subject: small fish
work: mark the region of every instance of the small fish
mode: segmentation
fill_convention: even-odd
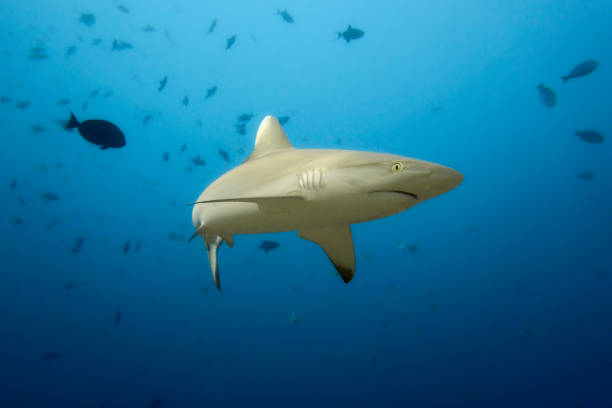
[[[45,228],[46,231],[47,229],[47,231],[51,229],[56,225],[57,225],[57,220],[53,219],[55,220],[53,220],[48,224],[47,225]]]
[[[578,178],[585,181],[593,181],[595,178],[595,173],[591,171],[585,171],[577,174],[577,178]]]
[[[231,37],[226,40],[226,48],[224,49],[228,50],[232,47],[236,40],[236,35],[232,35]]]
[[[189,99],[186,95],[182,100],[183,107],[184,106],[188,106],[189,104]]]
[[[118,41],[115,39],[113,40],[112,49],[110,50],[115,50],[119,51],[133,49],[133,47],[131,43],[124,41]]]
[[[149,24],[146,26],[145,26],[142,30],[147,33],[150,33],[155,31],[155,28],[153,27]]]
[[[88,101],[84,102],[82,106],[82,110],[84,111],[86,110],[88,106],[88,102],[86,102]]]
[[[114,322],[116,326],[119,325],[121,318],[121,313],[118,309],[117,311],[116,309],[114,317]]]
[[[354,40],[360,38],[365,34],[362,30],[354,28],[350,25],[349,25],[347,29],[343,32],[338,32],[337,34],[337,38],[344,38],[347,43],[348,43],[352,40]]]
[[[303,319],[301,315],[296,312],[292,312],[292,313],[289,318],[289,322],[290,322],[297,326],[298,325],[301,323]]]
[[[214,18],[210,24],[209,26],[208,33],[209,34],[213,33],[214,29],[215,30],[217,23],[217,18]]]
[[[90,27],[95,24],[96,20],[96,18],[94,14],[92,14],[82,13],[79,19],[79,22],[89,27]]]
[[[92,40],[91,43],[92,46],[96,46],[100,44],[102,41],[102,39],[98,38],[96,38]]]
[[[41,195],[41,196],[44,201],[49,202],[55,201],[59,200],[60,196],[52,192],[47,192]]]
[[[183,144],[180,150],[179,154],[182,154],[185,150],[187,147],[187,145],[185,144]]]
[[[245,122],[250,120],[254,115],[252,114],[242,114],[238,117],[238,121]]]
[[[29,50],[31,54],[42,54],[46,52],[46,48],[41,45],[40,45],[33,47]]]
[[[42,361],[51,361],[56,359],[59,358],[60,354],[56,352],[47,352],[43,354],[40,359]]]
[[[125,146],[125,138],[121,130],[115,125],[109,121],[98,119],[93,119],[80,122],[76,119],[75,115],[71,111],[71,116],[65,127],[67,129],[77,128],[82,137],[89,142],[99,146],[103,150],[109,148],[119,148]]]
[[[92,90],[94,91],[90,92],[90,97],[94,98],[97,97],[98,93],[99,95],[99,90]]]
[[[20,217],[13,217],[12,220],[13,224],[18,225],[23,225],[23,219]]]
[[[285,22],[289,23],[293,23],[294,21],[293,17],[289,14],[287,10],[282,10],[284,11],[277,10],[277,15],[280,15]]]
[[[148,114],[143,117],[143,124],[146,125],[147,125],[150,120],[152,117],[152,115],[150,114]]]
[[[84,237],[77,237],[75,240],[71,249],[71,252],[74,254],[79,253],[84,243],[85,239]]]
[[[238,123],[240,124],[236,124],[236,132],[240,134],[240,135],[244,135],[246,134],[246,130],[245,123]]]
[[[225,150],[219,149],[219,155],[227,162],[231,161],[230,160],[229,155]]]
[[[278,118],[279,123],[281,126],[286,124],[289,121],[290,117],[288,116],[282,116]]]
[[[125,13],[129,13],[131,11],[128,8],[123,5],[118,5],[117,8],[120,11]]]
[[[140,242],[139,240],[135,246],[134,250],[135,252],[139,251],[139,248],[140,250],[142,244],[142,240],[140,240]]]
[[[129,240],[124,244],[123,249],[123,250],[124,255],[125,253],[126,255],[130,248],[130,242]]]
[[[48,58],[48,55],[45,53],[32,53],[28,55],[28,59],[34,61],[38,61],[43,60]]]
[[[75,282],[69,281],[71,282],[67,282],[64,286],[64,289],[67,290],[71,290],[77,287],[77,284]]]
[[[12,190],[16,189],[17,185],[17,179],[15,179],[17,178],[13,179],[9,186],[10,189]]]
[[[217,86],[212,86],[214,87],[209,88],[206,90],[206,94],[205,98],[209,98],[213,96],[216,92],[217,90]]]
[[[197,157],[189,159],[193,162],[194,165],[198,166],[202,166],[206,165],[206,161],[204,160],[198,155],[199,156],[195,156]]]
[[[27,109],[30,105],[30,102],[24,101],[18,101],[20,102],[16,102],[15,107],[18,109],[23,110]]]
[[[5,104],[11,102],[12,100],[11,98],[4,96],[0,96],[0,103]]]
[[[162,159],[164,162],[168,162],[170,153],[168,152],[164,152],[166,153],[163,153]]]
[[[165,88],[168,79],[167,74],[160,82],[158,89],[159,93],[160,92]]]
[[[432,107],[431,112],[434,113],[438,112],[440,108],[440,107],[436,105],[437,106]]]
[[[597,131],[593,130],[586,130],[582,131],[576,130],[575,135],[579,137],[582,141],[589,143],[597,144],[598,143],[602,143],[604,140],[604,135],[601,133]]]
[[[265,251],[265,253],[267,253],[271,250],[273,250],[279,247],[280,245],[277,241],[264,240],[260,245],[258,248]]]
[[[18,199],[19,204],[24,205],[25,205],[25,202],[22,196],[20,195],[19,194]]]
[[[40,133],[45,132],[45,128],[39,125],[34,125],[30,128],[32,132],[36,133]]]
[[[408,250],[410,254],[415,254],[419,251],[420,247],[418,245],[414,244],[408,246]]]
[[[63,98],[57,102],[57,105],[60,106],[65,106],[69,104],[70,103],[70,99],[66,98]]]
[[[106,98],[107,98],[113,95],[113,91],[108,91],[104,93],[103,97]]]
[[[71,56],[75,54],[77,49],[76,45],[70,45],[66,50],[65,55],[66,57]]]
[[[539,97],[541,101],[545,106],[550,108],[556,105],[557,99],[555,92],[541,83],[541,84],[536,87],[539,91]]]
[[[595,70],[599,65],[598,61],[594,61],[586,61],[580,64],[573,68],[569,74],[561,77],[561,78],[565,84],[569,79],[581,77],[587,75]]]
[[[163,402],[163,399],[159,398],[156,398],[149,406],[149,408],[160,408]]]

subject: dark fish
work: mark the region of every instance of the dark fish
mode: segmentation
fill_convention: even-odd
[[[189,102],[189,98],[186,96],[185,96],[182,101],[183,106],[188,106]]]
[[[187,147],[187,145],[185,144],[183,144],[180,150],[179,154],[182,154],[185,150]]]
[[[82,13],[78,21],[89,27],[95,24],[96,18],[94,14],[92,14]]]
[[[129,240],[124,244],[123,249],[123,250],[124,255],[125,253],[126,255],[130,248],[130,242]]]
[[[214,87],[209,88],[206,90],[206,94],[205,98],[209,98],[213,96],[216,92],[217,90],[217,86],[212,86]]]
[[[88,106],[88,102],[84,102],[82,106],[82,110],[84,111],[86,110]]]
[[[22,195],[18,196],[18,201],[21,205],[25,205],[25,202],[22,196],[20,196]]]
[[[279,247],[280,244],[278,242],[274,241],[264,240],[260,245],[258,248],[263,250],[267,253],[271,250],[273,250]]]
[[[245,135],[246,133],[245,123],[240,123],[236,124],[236,132],[240,134],[241,135]]]
[[[144,116],[143,120],[143,124],[146,125],[147,125],[150,120],[152,117],[152,115],[150,114],[148,114]]]
[[[161,92],[165,87],[167,83],[168,78],[166,75],[160,82],[158,89],[159,92]]]
[[[37,133],[41,133],[45,131],[45,128],[39,125],[34,125],[30,128],[32,132]]]
[[[58,106],[65,106],[70,103],[70,100],[68,98],[64,98],[60,100],[57,103]]]
[[[203,160],[199,155],[194,158],[189,159],[193,162],[193,164],[198,166],[202,166],[206,165],[206,161],[204,160]]]
[[[49,56],[45,53],[31,53],[28,55],[28,59],[33,61],[37,61],[47,59],[48,57]]]
[[[98,38],[96,38],[92,40],[91,45],[95,46],[99,45],[102,41],[102,39]]]
[[[410,254],[414,254],[418,253],[418,252],[420,248],[418,245],[414,244],[408,246],[408,250]]]
[[[99,90],[94,90],[90,93],[90,97],[94,98],[95,96],[96,98],[99,93]]]
[[[590,143],[602,143],[604,140],[604,135],[597,131],[593,130],[588,130],[580,131],[576,130],[575,135],[585,142]]]
[[[84,243],[85,239],[84,237],[77,237],[75,240],[73,245],[71,249],[72,253],[76,254],[76,253],[80,252],[81,249]]]
[[[103,97],[105,97],[106,98],[111,96],[112,94],[113,96],[113,91],[108,91],[104,93]]]
[[[71,56],[75,54],[77,49],[76,45],[71,45],[66,49],[65,56]]]
[[[581,179],[585,181],[593,181],[595,178],[595,173],[591,171],[585,171],[577,174],[577,178]]]
[[[131,43],[124,41],[118,41],[115,39],[114,41],[113,39],[112,49],[110,50],[115,50],[119,51],[131,49],[134,47],[131,44]]]
[[[561,77],[565,84],[569,79],[581,77],[586,75],[594,71],[599,65],[598,61],[594,61],[586,61],[580,64],[573,68],[569,74]]]
[[[364,35],[364,31],[354,28],[350,25],[349,25],[347,29],[343,32],[338,32],[338,39],[340,38],[344,38],[347,43],[353,40],[360,38]]]
[[[57,220],[52,220],[45,228],[45,230],[49,230],[53,228],[57,223]]]
[[[166,153],[163,153],[162,159],[164,162],[168,162],[170,153],[168,152],[164,152]]]
[[[159,398],[157,398],[150,404],[149,408],[160,408],[163,402],[163,399]]]
[[[139,251],[140,248],[142,244],[142,240],[140,240],[140,242],[139,240],[135,246],[134,250],[135,252]]]
[[[116,309],[114,317],[114,321],[115,325],[119,325],[121,318],[121,313],[118,309],[117,311]]]
[[[59,161],[56,165],[56,169],[60,170],[62,167],[62,163],[60,162]]]
[[[288,116],[283,116],[278,118],[279,124],[282,125],[286,124],[289,121],[290,117]]]
[[[64,285],[64,289],[67,290],[71,290],[77,287],[77,285],[76,283],[71,281],[72,282],[68,282]]]
[[[232,47],[236,40],[236,35],[232,35],[231,37],[226,40],[226,50],[230,49]]]
[[[253,114],[242,114],[238,117],[238,121],[245,122],[250,120],[253,116]]]
[[[51,361],[57,359],[60,355],[59,353],[55,352],[47,352],[43,354],[40,359],[42,361]]]
[[[19,101],[18,103],[17,101],[15,106],[17,109],[24,110],[30,106],[30,102],[24,101]]]
[[[0,103],[4,104],[7,103],[11,102],[12,100],[11,98],[4,96],[0,96]]]
[[[230,160],[229,155],[225,150],[219,149],[219,155],[227,162],[231,161]]]
[[[23,219],[20,217],[14,217],[12,220],[13,224],[18,225],[23,225]]]
[[[551,89],[547,87],[543,84],[541,84],[536,87],[539,91],[539,96],[542,103],[546,106],[550,108],[556,105],[557,99],[555,92]]]
[[[215,17],[209,25],[208,34],[212,33],[215,29],[217,24],[217,20]]]
[[[131,11],[123,5],[119,5],[118,7],[117,5],[117,9],[122,12],[127,13],[128,13]]]
[[[42,45],[38,45],[38,46],[33,47],[29,50],[31,54],[41,54],[46,52],[46,50]]]
[[[83,122],[79,122],[71,111],[71,117],[65,127],[67,129],[77,128],[82,137],[89,142],[93,144],[98,145],[103,149],[112,148],[118,148],[122,147],[126,144],[124,135],[118,127],[112,123],[105,120],[95,119],[87,120]]]
[[[41,196],[44,201],[49,202],[55,201],[59,200],[60,196],[52,192],[47,192],[41,195]]]
[[[280,15],[286,23],[293,23],[294,21],[293,17],[289,14],[287,10],[283,10],[283,11],[278,10],[276,15]]]
[[[153,27],[149,24],[142,29],[145,32],[150,33],[155,31],[155,28]]]
[[[14,189],[17,187],[17,179],[15,179],[17,178],[13,179],[9,186],[9,188],[13,190]]]

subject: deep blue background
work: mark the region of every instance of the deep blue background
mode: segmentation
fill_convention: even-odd
[[[0,405],[8,407],[149,407],[159,398],[163,407],[250,406],[491,406],[612,407],[612,171],[610,144],[588,145],[573,135],[575,129],[595,129],[612,138],[611,3],[607,1],[333,1],[105,1],[29,1],[0,3],[0,94],[13,100],[0,106],[1,225],[0,346]],[[292,117],[284,128],[295,147],[342,148],[390,152],[440,163],[460,170],[466,179],[457,189],[391,218],[353,226],[357,263],[355,279],[345,286],[320,248],[289,233],[236,237],[234,249],[224,246],[219,250],[224,291],[216,293],[201,240],[185,243],[192,232],[190,203],[213,180],[242,161],[251,151],[258,122],[267,114]],[[68,119],[71,109],[79,119],[105,118],[120,126],[127,138],[126,148],[102,151],[55,122]],[[563,84],[560,78],[581,61],[597,59],[601,66],[591,75]],[[559,104],[550,110],[539,101],[536,86],[542,81],[556,91]],[[364,37],[348,44],[335,36],[349,24],[366,31]],[[255,113],[244,137],[235,132],[236,117],[243,113]],[[256,248],[264,238],[279,241],[281,247],[267,254]],[[40,61],[28,60],[30,48],[44,46],[50,58]],[[113,39],[132,42],[133,50],[110,51]],[[274,13],[286,7],[296,20],[291,26]],[[97,15],[91,28],[78,21],[83,12]],[[397,241],[418,245],[418,253],[397,249]],[[86,237],[81,253],[70,252],[76,237]],[[591,183],[575,177],[587,169],[597,174]],[[51,191],[61,196],[57,202],[43,202],[41,194]],[[198,154],[209,163],[204,167],[188,167]],[[217,85],[217,95],[204,100],[205,89]],[[304,319],[298,326],[288,320],[294,311]],[[54,361],[40,361],[46,352],[60,353]],[[230,164],[217,155],[219,147],[230,153]],[[225,40],[235,33],[235,45],[226,52]],[[212,18],[219,19],[215,32],[206,35]],[[15,101],[30,101],[28,109],[15,109]],[[158,93],[159,80],[168,75],[167,87]],[[56,106],[62,97],[72,100],[67,107]],[[157,30],[151,34],[141,30],[149,23]],[[124,255],[122,249],[128,239],[133,249]],[[45,127],[42,133],[31,132],[33,124]],[[70,45],[77,46],[75,55],[65,55]],[[119,325],[114,324],[115,311],[122,313]],[[146,127],[142,117],[153,115]]]

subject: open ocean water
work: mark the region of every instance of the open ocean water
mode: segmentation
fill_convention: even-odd
[[[0,166],[1,172],[0,407],[589,407],[612,407],[612,29],[610,0],[457,1],[282,1],[4,0],[0,2]],[[213,181],[249,157],[260,121],[268,114],[282,119],[287,137],[296,148],[350,149],[392,153],[442,164],[462,172],[465,181],[455,189],[394,216],[352,226],[357,266],[353,281],[345,285],[321,248],[291,232],[241,235],[218,251],[223,290],[215,289],[202,239],[186,243],[194,231],[189,204]],[[99,118],[115,124],[125,136],[125,147],[101,149],[74,130],[64,130],[71,111],[80,122]],[[588,61],[574,76],[565,83],[561,77]]]

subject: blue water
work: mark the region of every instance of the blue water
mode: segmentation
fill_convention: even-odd
[[[12,100],[0,105],[2,193],[0,320],[0,407],[335,407],[344,406],[479,407],[612,407],[612,173],[610,140],[589,145],[573,135],[576,129],[595,129],[612,138],[612,57],[609,1],[429,1],[425,2],[317,1],[62,1],[0,2],[0,94]],[[291,116],[284,129],[295,147],[352,149],[388,152],[440,163],[458,169],[466,178],[458,188],[392,217],[352,226],[358,268],[352,283],[344,284],[320,248],[290,233],[235,236],[234,249],[224,245],[219,251],[223,290],[216,292],[201,239],[185,242],[193,232],[190,203],[218,177],[243,161],[252,148],[258,123],[266,115]],[[72,109],[79,120],[98,118],[114,122],[126,134],[126,147],[102,150],[60,127]],[[563,84],[560,78],[582,61],[593,59],[601,64],[593,73]],[[536,86],[542,82],[557,92],[558,104],[549,109],[540,102]],[[349,44],[336,36],[350,24],[366,33]],[[253,112],[244,136],[235,132],[237,116]],[[257,248],[265,238],[281,244],[267,254]],[[110,51],[113,39],[130,42],[132,50]],[[40,46],[47,58],[32,61],[30,49]],[[275,11],[286,8],[296,21],[287,24]],[[96,15],[91,27],[78,20],[83,12]],[[592,182],[576,177],[583,170],[596,173]],[[40,197],[50,191],[60,198],[49,203]],[[80,252],[71,252],[78,237],[85,238]],[[218,86],[216,94],[205,100],[206,89]],[[234,34],[237,42],[226,51],[226,40]],[[196,155],[208,162],[205,166],[192,165]],[[17,101],[30,101],[28,108],[16,109]],[[228,151],[230,162],[224,161],[217,149]],[[159,93],[159,81],[168,76],[167,86]],[[215,17],[218,22],[212,34],[206,34]],[[414,253],[397,246],[416,246]],[[155,32],[141,30],[150,23]]]

